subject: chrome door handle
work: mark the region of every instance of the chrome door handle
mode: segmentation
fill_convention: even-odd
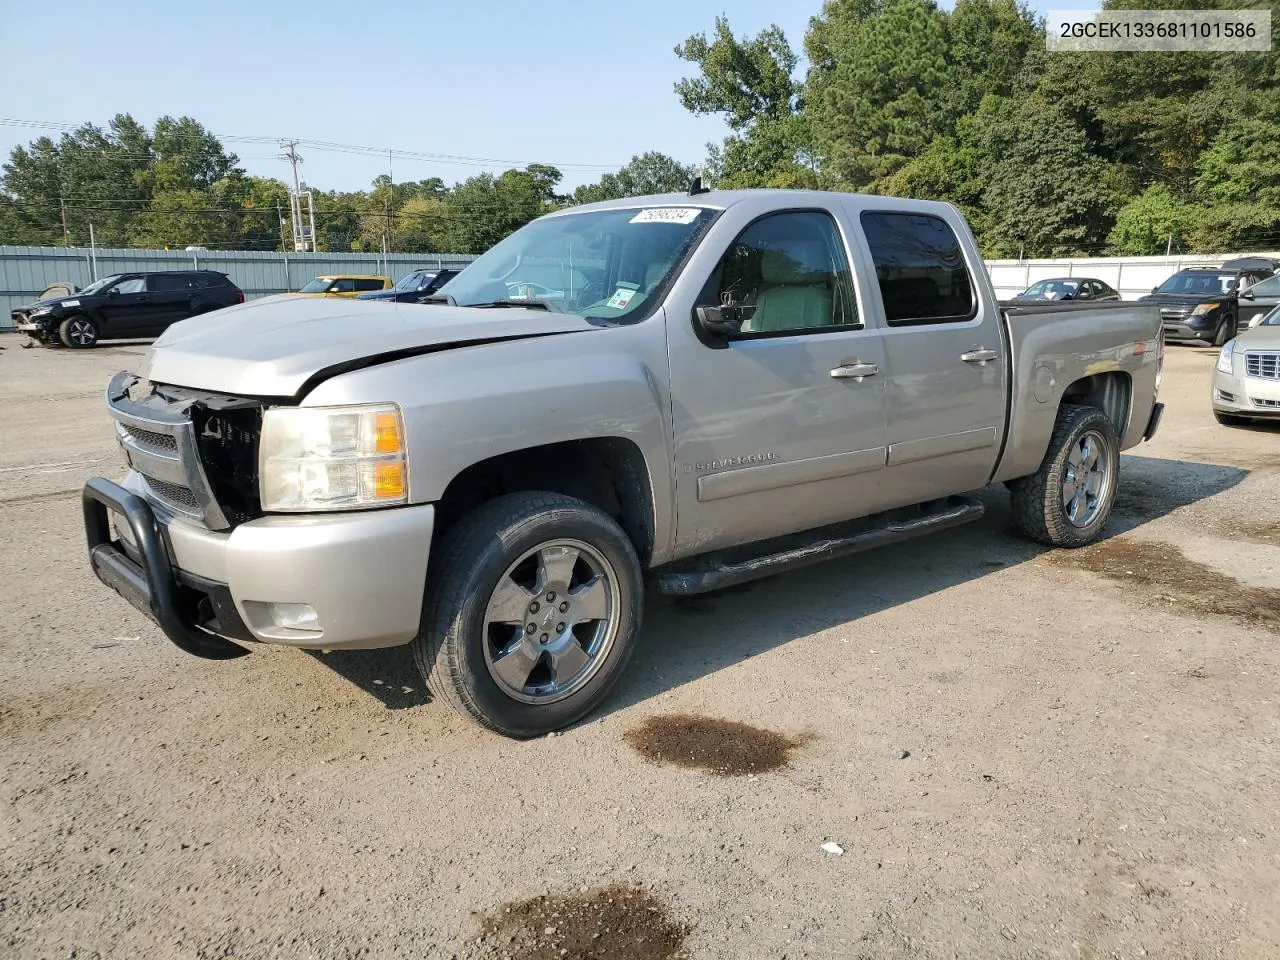
[[[866,377],[876,375],[878,371],[878,365],[873,363],[861,363],[856,361],[837,366],[830,371],[830,377],[840,379],[853,379],[859,382]]]
[[[961,354],[960,358],[963,362],[984,364],[989,361],[996,359],[998,355],[995,351],[978,346],[972,348],[968,351]]]

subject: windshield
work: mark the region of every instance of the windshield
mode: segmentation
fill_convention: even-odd
[[[1280,327],[1280,304],[1274,308],[1261,320],[1260,325],[1267,325]]]
[[[95,294],[112,285],[119,281],[123,275],[117,274],[103,278],[92,283],[81,290],[78,295],[90,295]]]
[[[1080,285],[1078,281],[1072,280],[1044,280],[1034,284],[1025,291],[1023,296],[1029,298],[1060,299],[1067,295],[1074,296],[1078,290]]]
[[[400,291],[414,291],[424,288],[434,276],[434,274],[422,271],[415,271],[400,279],[395,285],[395,290]]]
[[[1201,272],[1185,271],[1173,275],[1158,287],[1156,293],[1173,294],[1219,296],[1229,293],[1238,279],[1235,274],[1221,274],[1214,272]]]
[[[298,292],[305,293],[323,293],[328,291],[332,282],[332,278],[317,278],[307,284]]]
[[[448,295],[458,305],[467,306],[507,303],[535,302],[551,310],[599,319],[616,319],[640,313],[715,215],[715,211],[697,207],[656,207],[619,209],[552,216],[532,222],[493,247],[441,288],[437,296]]]

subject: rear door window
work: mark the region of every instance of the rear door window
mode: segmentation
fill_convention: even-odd
[[[352,292],[356,289],[354,279],[342,279],[336,280],[328,287],[328,292],[335,293],[343,293]]]
[[[154,274],[146,277],[147,291],[160,292],[167,291],[184,290],[188,289],[194,285],[188,276],[179,274]]]
[[[383,281],[372,279],[356,279],[354,282],[354,289],[358,291],[367,291],[382,290],[384,287]]]
[[[888,324],[899,325],[964,322],[976,317],[977,305],[973,285],[957,236],[942,218],[933,215],[899,212],[863,211],[860,220],[872,255]]]

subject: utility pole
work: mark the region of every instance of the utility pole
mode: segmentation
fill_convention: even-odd
[[[386,248],[388,253],[392,248],[392,243],[391,241],[392,233],[391,210],[394,205],[394,174],[392,160],[392,150],[388,148],[389,191],[389,196],[387,226],[386,230],[387,244]],[[387,273],[390,272],[388,268]]]
[[[314,236],[308,234],[304,226],[302,203],[302,192],[297,167],[304,160],[297,152],[298,140],[281,140],[281,145],[286,151],[279,157],[291,164],[293,189],[290,195],[291,217],[295,252],[305,252],[308,248],[308,240],[313,251],[314,249]],[[314,225],[314,214],[312,220]]]
[[[1166,253],[1167,257],[1171,255],[1172,239],[1172,235],[1170,235],[1168,239]]]
[[[66,213],[65,200],[60,197],[60,202],[61,220],[64,237],[64,247],[69,246],[69,233]]]

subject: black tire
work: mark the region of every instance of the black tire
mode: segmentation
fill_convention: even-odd
[[[1246,425],[1250,420],[1246,417],[1226,414],[1214,411],[1214,416],[1217,422],[1221,425],[1231,427],[1237,427]]]
[[[1072,548],[1086,545],[1097,539],[1110,516],[1118,484],[1120,442],[1114,426],[1102,411],[1094,407],[1063,404],[1059,411],[1054,430],[1042,464],[1036,473],[1013,481],[1010,487],[1014,524],[1025,537],[1050,546]],[[1072,521],[1064,499],[1072,455],[1086,437],[1097,439],[1099,445],[1098,460],[1105,461],[1106,474],[1095,501],[1096,506],[1090,508],[1083,524]]]
[[[1236,320],[1234,316],[1226,316],[1218,326],[1215,332],[1213,342],[1213,346],[1220,348],[1236,336]]]
[[[89,317],[77,314],[66,318],[59,327],[58,334],[61,343],[69,348],[86,349],[95,346],[98,341],[99,333],[97,323]]]
[[[569,726],[595,708],[611,690],[630,659],[640,625],[643,596],[642,569],[633,545],[615,521],[602,511],[576,498],[545,492],[522,492],[499,497],[463,518],[442,538],[433,556],[425,594],[422,630],[412,644],[415,660],[430,690],[462,715],[494,731],[513,738],[532,738]],[[497,585],[526,554],[556,540],[573,540],[594,550],[613,572],[616,589],[610,600],[611,624],[601,628],[610,639],[581,686],[552,702],[522,702],[498,683],[489,664],[511,623],[495,626],[497,640],[486,624],[486,612]],[[522,637],[517,626],[508,642],[513,643]],[[541,658],[533,673],[543,669]]]

